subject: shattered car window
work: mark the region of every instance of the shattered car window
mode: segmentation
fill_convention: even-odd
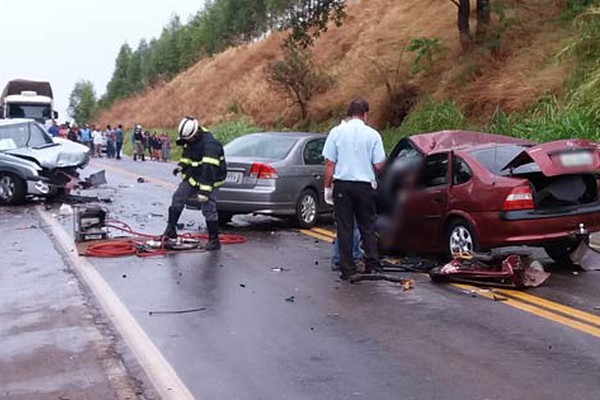
[[[469,154],[477,160],[484,167],[494,174],[499,175],[510,175],[511,171],[503,169],[506,165],[527,148],[527,146],[519,145],[502,145],[504,146],[499,146],[472,151]],[[533,162],[519,167],[512,171],[513,174],[518,173],[536,172],[540,168]]]
[[[467,165],[465,161],[458,157],[453,157],[453,170],[452,174],[453,178],[453,185],[459,185],[468,182],[472,176],[472,172],[468,165]]]
[[[18,124],[2,126],[0,128],[0,151],[29,147],[34,148],[44,146],[53,143],[51,137],[41,128],[37,124],[31,123],[24,123],[22,124]]]

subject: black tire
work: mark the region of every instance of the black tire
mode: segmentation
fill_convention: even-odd
[[[18,205],[24,203],[27,192],[27,186],[25,181],[14,174],[6,172],[0,173],[0,205]]]
[[[229,212],[219,211],[218,213],[218,217],[219,225],[222,226],[223,226],[231,222],[232,218],[234,215],[234,214]]]
[[[573,264],[570,255],[576,247],[574,242],[563,241],[565,242],[557,242],[549,244],[543,246],[546,252],[550,258],[558,264],[566,265],[569,266]]]
[[[447,226],[445,240],[446,256],[449,258],[453,258],[453,254],[460,252],[477,252],[480,250],[477,239],[471,226],[468,222],[463,219],[455,219]]]
[[[296,203],[295,223],[301,228],[306,229],[310,229],[317,223],[318,217],[318,210],[319,206],[318,199],[316,192],[310,189],[304,189],[301,193]]]

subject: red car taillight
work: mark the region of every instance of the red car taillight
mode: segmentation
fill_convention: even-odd
[[[530,186],[527,185],[518,187],[512,190],[505,200],[503,204],[503,211],[520,210],[525,210],[534,209],[535,205],[533,199],[533,192]]]
[[[251,167],[250,172],[250,176],[259,179],[276,179],[278,176],[276,170],[272,166],[268,164],[258,163],[254,163]]]

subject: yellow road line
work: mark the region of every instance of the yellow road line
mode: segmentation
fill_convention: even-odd
[[[310,236],[329,243],[333,243],[333,238],[332,238],[328,236],[322,235],[316,232],[314,232],[311,230],[307,230],[301,229],[300,232],[305,235]]]
[[[149,182],[153,183],[158,184],[165,187],[175,189],[173,188],[178,188],[176,184],[162,180],[154,178],[150,178],[130,171],[123,168],[111,165],[105,164],[105,163],[94,160],[93,163],[96,167],[103,168],[109,171],[119,174],[119,175],[131,177],[137,180],[139,177],[143,177],[145,179]]]
[[[569,317],[575,318],[580,320],[600,327],[600,317],[586,312],[557,303],[542,298],[518,291],[510,290],[496,289],[495,292],[530,303],[540,306],[544,308],[564,314]]]
[[[586,333],[595,337],[600,338],[600,328],[575,320],[571,319],[567,317],[535,306],[530,304],[515,300],[509,297],[504,297],[507,299],[501,302],[509,306],[529,313],[560,324],[582,332]],[[462,284],[453,284],[453,286],[466,290],[472,291],[481,296],[493,300],[495,295],[495,291],[484,292],[473,286]]]
[[[335,232],[334,232],[324,229],[316,227],[314,227],[310,230],[316,232],[322,235],[328,236],[332,238],[335,238],[336,236]]]

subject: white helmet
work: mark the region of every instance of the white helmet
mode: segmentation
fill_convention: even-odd
[[[179,139],[189,141],[198,133],[199,129],[199,125],[197,120],[191,117],[184,117],[179,124],[178,131]]]

